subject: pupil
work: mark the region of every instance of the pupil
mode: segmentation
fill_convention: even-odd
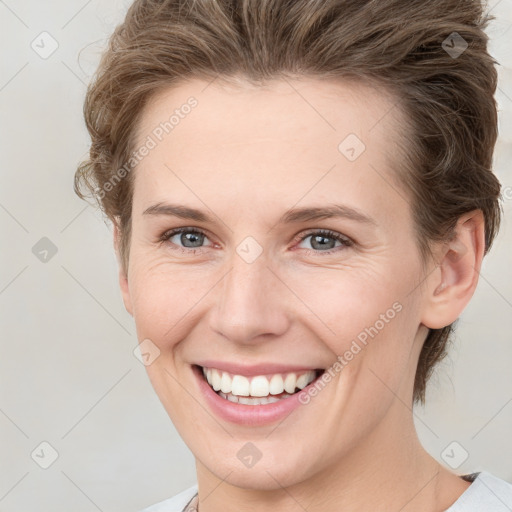
[[[203,235],[195,233],[183,233],[181,239],[182,237],[182,243],[187,247],[199,247],[202,241],[202,237]],[[193,245],[187,245],[188,242],[192,242]]]
[[[326,248],[328,245],[329,247],[327,248],[331,248],[335,247],[331,244],[335,243],[333,239],[321,235],[317,235],[315,236],[314,236],[312,241],[312,245],[315,249],[318,248]],[[331,243],[325,243],[326,240],[331,240]],[[319,245],[318,242],[319,240],[323,240],[322,241]]]

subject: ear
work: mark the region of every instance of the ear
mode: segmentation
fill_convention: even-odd
[[[119,283],[122,296],[125,307],[129,314],[133,316],[131,300],[130,296],[128,279],[127,275],[124,270],[120,253],[120,244],[121,236],[120,229],[117,221],[113,222],[113,236],[114,248],[118,264],[119,272]]]
[[[476,288],[484,252],[485,244],[484,218],[481,210],[475,210],[460,217],[455,228],[454,237],[448,242],[442,244],[436,248],[434,257],[438,263],[435,269],[427,278],[427,291],[426,302],[421,321],[427,328],[439,329],[451,324],[458,318],[473,295]]]

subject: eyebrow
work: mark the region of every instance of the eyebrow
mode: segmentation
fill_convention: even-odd
[[[369,225],[377,225],[375,220],[356,209],[343,205],[329,205],[324,207],[309,207],[293,208],[284,213],[279,220],[277,224],[282,224],[297,223],[332,218],[345,218]],[[180,205],[160,202],[151,206],[144,210],[143,215],[160,215],[173,216],[184,219],[198,222],[213,223],[213,218],[203,211],[193,208]]]

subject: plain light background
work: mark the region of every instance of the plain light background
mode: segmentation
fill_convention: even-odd
[[[1,350],[0,355],[0,511],[118,511],[133,512],[172,495],[195,483],[194,459],[180,438],[150,385],[144,367],[132,353],[137,344],[133,320],[124,309],[117,282],[117,268],[110,229],[100,213],[73,194],[73,175],[79,161],[86,156],[89,141],[82,117],[82,105],[86,87],[107,37],[124,15],[128,1],[108,0],[0,0],[0,146],[1,154],[0,217],[1,236],[0,269]],[[494,0],[489,6],[496,18],[488,32],[491,38],[491,52],[501,64],[498,97],[500,112],[500,136],[495,155],[495,168],[505,190],[503,227],[490,255],[485,258],[477,293],[461,318],[449,357],[437,370],[429,386],[427,407],[414,409],[418,433],[426,448],[441,462],[450,462],[459,475],[484,469],[512,482],[512,336],[512,225],[512,0]],[[46,248],[46,262],[39,259]]]

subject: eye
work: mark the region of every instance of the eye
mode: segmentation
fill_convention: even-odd
[[[303,248],[309,253],[319,254],[317,253],[330,254],[354,245],[353,241],[344,235],[330,230],[318,230],[312,231],[305,235],[303,234],[295,240],[299,242],[303,242],[309,238],[311,239],[310,243],[313,250],[307,248]],[[204,246],[204,241],[208,239],[206,233],[196,228],[183,227],[174,229],[164,232],[159,238],[160,242],[167,243],[174,249],[178,249],[182,252],[190,252],[194,253],[199,252]],[[206,246],[214,246],[211,243]]]
[[[178,228],[167,231],[160,236],[159,240],[162,242],[169,242],[171,246],[177,246],[176,248],[183,252],[187,252],[191,251],[195,253],[197,249],[201,249],[203,247],[204,240],[208,240],[206,234],[202,231],[196,228],[182,227],[184,228]],[[176,240],[172,239],[176,238]]]
[[[353,246],[354,242],[349,238],[339,233],[329,230],[317,230],[301,236],[297,239],[302,242],[309,238],[311,239],[309,243],[313,250],[306,248],[305,249],[308,253],[312,253],[316,254],[320,253],[327,254],[331,254],[347,247]],[[337,242],[340,244],[336,247]]]

